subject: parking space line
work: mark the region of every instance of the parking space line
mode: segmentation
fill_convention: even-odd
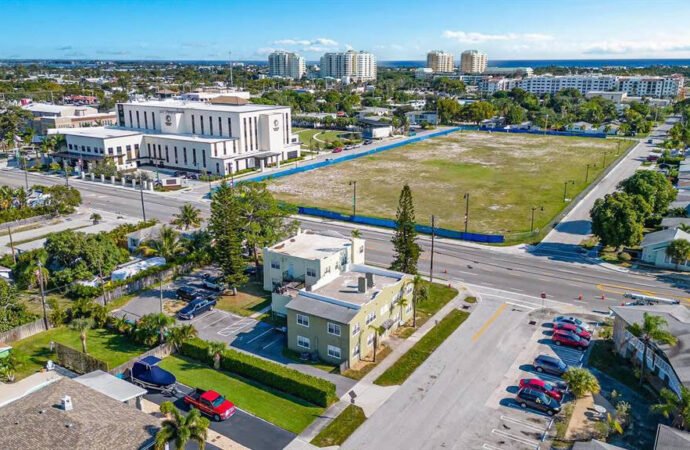
[[[260,338],[266,334],[272,331],[272,329],[268,329],[268,330],[255,337],[248,341],[247,340],[247,344],[250,344],[256,340]]]
[[[484,443],[482,447],[485,450],[503,450],[498,447],[496,447],[486,443]]]
[[[544,431],[544,427],[539,427],[534,424],[520,420],[510,417],[501,415],[501,419],[505,421],[514,423],[519,424],[527,428],[528,428],[532,429],[536,431],[542,432]]]
[[[271,346],[277,342],[281,340],[282,340],[282,336],[279,336],[279,337],[270,343],[263,347],[262,346],[262,350],[264,350]]]
[[[537,444],[538,446],[538,441],[534,440],[535,441],[527,440],[527,439],[520,436],[513,435],[496,429],[492,429],[492,433],[514,440],[523,444],[533,446],[531,447],[536,447]]]
[[[507,303],[503,303],[498,309],[485,323],[477,332],[473,337],[471,341],[475,342],[494,320],[504,311],[507,306]]]

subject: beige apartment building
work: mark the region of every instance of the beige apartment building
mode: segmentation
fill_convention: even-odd
[[[488,59],[487,54],[476,50],[468,50],[461,53],[460,72],[468,74],[475,73],[483,73],[487,66]]]
[[[431,68],[434,73],[450,73],[454,71],[454,64],[453,55],[450,53],[438,50],[431,50],[427,55],[427,63],[426,67]]]

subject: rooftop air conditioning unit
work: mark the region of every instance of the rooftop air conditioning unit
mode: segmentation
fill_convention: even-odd
[[[65,395],[61,400],[61,405],[64,411],[69,411],[73,410],[73,405],[71,397],[67,395]]]

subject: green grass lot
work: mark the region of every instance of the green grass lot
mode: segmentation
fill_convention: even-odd
[[[292,132],[298,134],[303,149],[309,149],[310,139],[314,138],[314,142],[319,144],[323,148],[325,144],[339,138],[338,135],[346,133],[346,131],[338,130],[331,130],[325,131],[322,129],[315,129],[293,128]]]
[[[429,224],[431,215],[436,215],[436,226],[458,230],[464,229],[465,193],[470,193],[469,232],[507,234],[530,231],[531,206],[544,207],[544,211],[535,212],[535,228],[543,228],[567,205],[563,200],[564,182],[572,180],[576,183],[568,185],[567,197],[572,198],[585,188],[586,165],[590,163],[589,184],[601,173],[606,151],[606,166],[615,160],[619,140],[588,138],[464,131],[458,132],[300,174],[279,178],[271,182],[270,188],[278,199],[299,205],[319,207],[350,214],[352,205],[352,189],[347,182],[357,180],[357,210],[359,214],[394,219],[401,187],[407,182],[412,190],[417,221],[422,224]],[[629,147],[631,141],[622,141],[621,153]]]
[[[457,310],[452,311],[445,317],[389,368],[380,376],[373,383],[384,387],[385,386],[398,385],[403,383],[443,342],[450,335],[470,316],[468,312]]]
[[[340,414],[312,440],[310,444],[320,447],[324,447],[341,445],[366,419],[364,412],[360,407],[354,405],[350,405]]]
[[[50,342],[54,341],[78,350],[82,348],[78,332],[63,326],[43,332],[22,340],[10,343],[10,345],[28,357],[26,362],[17,374],[17,379],[25,377],[41,369],[49,359],[55,360],[55,354],[50,349]],[[115,368],[140,354],[146,352],[149,348],[135,343],[126,337],[106,329],[92,329],[87,332],[87,353],[92,356],[108,363],[110,369]]]
[[[428,294],[428,299],[417,304],[416,323],[417,327],[421,326],[431,317],[435,314],[446,304],[456,296],[458,295],[458,290],[439,283],[431,283],[424,281]],[[396,336],[403,338],[407,338],[417,330],[411,327],[412,323],[410,320],[406,325],[409,325],[396,330]]]
[[[238,289],[237,295],[233,296],[230,291],[219,297],[216,307],[242,316],[249,316],[263,309],[271,304],[271,293],[264,291],[261,282],[251,281]]]
[[[324,408],[314,405],[290,395],[227,372],[214,370],[206,365],[181,356],[169,356],[160,363],[160,367],[173,373],[181,383],[191,386],[214,390],[220,393],[240,408],[291,432],[298,434],[323,412]]]

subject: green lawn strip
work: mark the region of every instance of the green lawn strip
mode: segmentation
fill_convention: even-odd
[[[393,351],[389,346],[384,345],[383,348],[379,349],[376,356],[376,362],[370,362],[363,366],[359,369],[355,370],[353,369],[349,369],[342,373],[342,375],[352,379],[359,380],[361,379],[372,370]]]
[[[180,382],[189,386],[215,390],[223,395],[241,409],[257,416],[293,433],[298,434],[323,412],[325,408],[319,407],[298,398],[236,375],[227,372],[214,370],[206,365],[185,357],[173,355],[165,358],[160,364],[161,367],[174,373]]]
[[[468,303],[472,304],[477,302],[477,301],[476,297],[470,296],[471,297],[467,297],[463,300],[467,303]]]
[[[307,361],[300,359],[299,352],[285,348],[283,348],[282,353],[284,357],[288,358],[296,363],[309,365],[329,373],[338,373],[338,368],[334,365],[321,361],[317,362],[313,361]]]
[[[78,332],[64,326],[49,330],[19,341],[12,342],[10,345],[28,357],[26,362],[17,374],[17,379],[25,377],[41,369],[49,359],[55,360],[55,354],[50,349],[50,342],[54,341],[78,350],[82,348]],[[110,369],[114,368],[147,351],[149,348],[135,343],[127,337],[105,329],[92,329],[87,332],[87,354],[108,363]]]
[[[320,447],[325,447],[337,445],[341,445],[366,419],[364,412],[360,407],[354,405],[350,405],[342,412],[327,426],[311,441],[311,444]]]
[[[467,311],[453,310],[445,317],[424,336],[397,361],[377,379],[374,383],[381,386],[386,386],[402,384],[443,342],[450,335],[464,322],[469,315]]]
[[[264,291],[261,283],[252,281],[246,284],[239,289],[237,295],[235,296],[228,293],[218,298],[216,307],[229,312],[243,316],[250,316],[271,304],[271,293]]]

